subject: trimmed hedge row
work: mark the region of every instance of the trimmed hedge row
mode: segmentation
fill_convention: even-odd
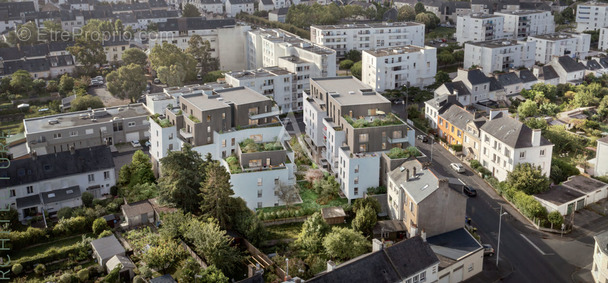
[[[87,243],[81,243],[83,242],[72,245],[59,248],[51,248],[44,252],[28,257],[24,257],[17,260],[13,263],[18,263],[22,265],[25,270],[32,270],[36,264],[46,264],[57,260],[64,259],[70,259],[79,261],[88,258],[91,250],[91,246]]]

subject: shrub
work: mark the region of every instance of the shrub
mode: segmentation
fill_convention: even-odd
[[[383,194],[387,193],[387,191],[386,187],[382,186],[377,186],[379,187],[371,187],[367,189],[367,193],[370,195],[379,194]]]
[[[477,160],[471,160],[470,165],[473,169],[477,170],[481,167],[482,167],[481,163]]]
[[[453,149],[457,152],[461,152],[463,147],[461,144],[452,144],[451,147]]]
[[[119,189],[117,186],[112,186],[110,189],[110,194],[115,197],[116,196],[118,195]]]
[[[46,230],[32,227],[28,227],[26,231],[20,232],[22,231],[13,231],[10,233],[6,234],[12,245],[12,249],[18,250],[29,245],[33,243],[39,243],[47,241],[47,234]]]
[[[410,155],[409,152],[401,148],[395,147],[391,149],[387,155],[389,158],[394,159],[409,158]]]
[[[60,277],[59,282],[64,283],[76,283],[78,282],[78,278],[72,273],[70,272],[69,272],[62,274]]]
[[[138,275],[133,278],[133,283],[145,283],[145,280],[140,276]]]
[[[68,219],[72,217],[72,208],[70,207],[62,207],[57,213],[58,220],[59,219]]]
[[[84,259],[88,257],[88,253],[91,249],[90,244],[86,243],[77,243],[70,246],[66,246],[59,248],[52,248],[48,250],[43,253],[39,253],[32,256],[19,258],[16,262],[22,264],[25,270],[30,270],[36,265],[35,271],[38,275],[38,268],[45,268],[43,264],[51,262],[56,260],[69,258],[71,259],[80,260]],[[41,265],[44,267],[39,267]]]
[[[84,206],[88,207],[92,207],[93,203],[93,201],[94,197],[92,193],[88,192],[83,192],[85,193],[82,193],[81,199],[83,203]]]
[[[552,224],[553,224],[553,229],[561,229],[561,226],[563,222],[563,217],[559,211],[554,211],[550,213],[549,213],[547,217],[548,221]]]
[[[34,272],[39,276],[43,275],[46,270],[46,268],[44,264],[39,264],[34,268]]]
[[[98,238],[102,238],[113,235],[113,232],[109,230],[105,230],[99,234]]]
[[[92,229],[93,233],[97,235],[99,235],[106,230],[110,230],[110,228],[105,219],[103,218],[98,218],[93,222]]]
[[[88,230],[86,223],[87,223],[86,218],[82,216],[74,217],[67,219],[60,219],[53,229],[53,234],[58,235],[70,235],[87,232]]]
[[[89,276],[89,270],[87,269],[82,269],[77,272],[77,276],[81,283],[82,282],[86,282],[88,280]]]
[[[580,171],[573,165],[561,159],[557,158],[552,158],[552,163],[551,168],[550,177],[554,183],[560,183],[567,180],[569,176],[579,175]]]
[[[354,63],[352,60],[349,60],[348,59],[341,61],[339,64],[339,69],[342,70],[349,70],[351,68]]]
[[[21,264],[17,263],[12,266],[11,270],[13,274],[17,275],[21,274],[21,273],[23,270],[23,266]]]

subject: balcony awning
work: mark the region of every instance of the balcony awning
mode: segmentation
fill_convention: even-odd
[[[263,113],[251,115],[250,116],[249,118],[252,120],[256,120],[265,118],[278,116],[281,114],[280,110],[272,110],[274,111]]]

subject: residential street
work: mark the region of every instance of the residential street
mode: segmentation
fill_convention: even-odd
[[[571,275],[576,271],[576,267],[568,263],[541,240],[542,234],[536,231],[531,230],[517,220],[510,213],[502,218],[500,259],[501,263],[512,267],[513,272],[505,277],[503,282],[572,282]],[[467,167],[467,173],[459,174],[450,169],[449,164],[453,162],[458,162],[458,159],[438,144],[435,144],[433,150],[433,169],[443,176],[450,178],[458,178],[471,187],[477,189],[478,195],[468,200],[467,209],[467,215],[472,218],[472,225],[477,228],[483,243],[488,243],[497,249],[500,204],[504,202],[479,176],[472,173],[471,169]],[[431,144],[418,142],[417,147],[430,158],[431,155]],[[492,263],[496,263],[494,257]]]

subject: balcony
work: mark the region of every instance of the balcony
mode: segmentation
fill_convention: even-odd
[[[408,141],[407,137],[395,138],[387,137],[387,141],[392,144],[396,144],[403,143],[409,142]]]
[[[264,113],[249,113],[249,118],[252,120],[256,120],[271,117],[277,116],[281,114],[280,109],[276,106],[271,108],[271,111]]]
[[[182,128],[181,130],[180,128],[180,135],[185,139],[189,139],[193,138],[193,133],[189,133],[184,129],[186,128]]]

